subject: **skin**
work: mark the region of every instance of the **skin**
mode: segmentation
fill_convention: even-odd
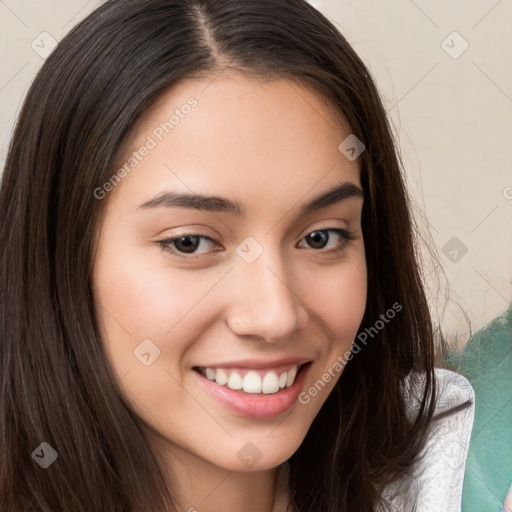
[[[94,264],[93,288],[103,341],[125,397],[147,425],[145,435],[179,501],[180,510],[248,512],[280,510],[273,498],[284,491],[277,481],[277,467],[292,456],[302,442],[310,426],[339,377],[339,373],[306,405],[297,402],[284,415],[264,420],[246,418],[229,411],[199,385],[193,367],[222,361],[252,358],[268,360],[291,356],[307,357],[312,361],[303,390],[313,385],[352,344],[365,309],[367,273],[361,223],[362,198],[352,197],[297,218],[299,206],[343,181],[360,186],[360,160],[348,161],[337,147],[351,132],[348,125],[321,96],[300,84],[283,79],[267,81],[227,71],[216,78],[200,77],[183,81],[160,97],[126,140],[120,166],[147,141],[148,135],[192,96],[198,105],[159,141],[157,145],[103,200],[108,202],[99,230]],[[139,208],[142,204],[168,190],[219,196],[238,201],[247,211],[244,217],[177,207]],[[162,248],[158,241],[198,233],[212,238],[213,242],[203,239],[194,254],[183,253],[188,260]],[[133,353],[143,339],[151,339],[161,354],[147,367]],[[305,237],[315,231],[337,228],[348,229],[354,239],[346,243],[330,230],[324,244],[312,245]],[[250,235],[264,250],[256,260],[248,264],[235,250]],[[258,448],[262,458],[247,468],[236,455],[249,441]]]

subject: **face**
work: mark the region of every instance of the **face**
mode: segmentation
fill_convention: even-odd
[[[107,204],[98,235],[94,264],[93,286],[97,315],[106,350],[125,398],[145,422],[160,450],[175,457],[240,472],[274,468],[295,453],[340,375],[340,358],[351,346],[363,316],[366,300],[366,265],[361,223],[362,199],[357,192],[361,188],[359,161],[347,159],[337,146],[351,133],[350,128],[321,96],[289,80],[257,81],[238,74],[224,74],[215,79],[198,78],[184,81],[160,97],[126,141],[115,179],[94,193]]]

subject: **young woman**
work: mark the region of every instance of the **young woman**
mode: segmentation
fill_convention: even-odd
[[[72,31],[46,61],[27,96],[12,141],[0,191],[2,296],[0,320],[1,410],[0,508],[4,511],[314,511],[370,511],[399,505],[402,511],[418,505],[416,471],[435,425],[436,391],[433,330],[415,255],[413,232],[403,180],[383,106],[368,70],[332,24],[303,0],[109,0]]]

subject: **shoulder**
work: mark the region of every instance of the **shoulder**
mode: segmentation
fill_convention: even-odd
[[[435,373],[436,385],[436,407],[429,437],[423,451],[422,457],[407,482],[399,482],[387,490],[384,494],[395,510],[403,512],[414,510],[418,512],[460,512],[465,466],[474,418],[475,393],[469,381],[463,376],[452,371],[436,367]],[[410,413],[413,415],[419,404],[425,375],[414,374],[406,381],[409,385],[406,397]]]
[[[436,374],[437,395],[435,413],[431,429],[431,435],[424,451],[424,475],[431,477],[425,479],[425,483],[431,480],[435,481],[436,495],[440,495],[440,490],[450,491],[451,497],[458,497],[457,508],[447,508],[444,500],[439,502],[439,507],[435,510],[459,510],[464,471],[474,419],[475,403],[475,393],[469,381],[463,376],[452,371],[438,368]]]
[[[435,368],[436,392],[436,415],[438,415],[468,402],[474,404],[475,394],[473,388],[467,378],[460,374],[450,370],[442,368]],[[413,372],[406,378],[405,387],[406,392],[405,396],[409,409],[412,413],[417,409],[423,390],[423,386],[425,379],[425,374],[417,372]]]

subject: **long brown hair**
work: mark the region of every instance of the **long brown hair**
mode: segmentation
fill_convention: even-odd
[[[353,132],[366,145],[362,158],[362,184],[365,196],[362,218],[368,270],[368,301],[359,333],[372,333],[371,339],[349,362],[297,452],[290,459],[290,482],[293,504],[298,512],[372,511],[384,486],[407,473],[422,451],[435,404],[433,331],[417,263],[413,230],[401,167],[384,109],[370,73],[342,35],[323,15],[302,0],[108,0],[63,39],[41,68],[25,100],[10,147],[0,192],[0,275],[3,291],[0,301],[0,461],[0,506],[3,512],[174,510],[171,494],[144,439],[140,420],[122,396],[104,351],[95,316],[90,283],[95,239],[105,201],[98,201],[92,192],[111,178],[121,145],[136,121],[164,90],[197,73],[212,74],[227,66],[262,76],[296,79],[315,88],[343,113]],[[405,378],[414,369],[425,376],[421,405],[415,417],[409,419],[405,399]],[[44,441],[58,452],[58,462],[42,471],[30,454]],[[396,303],[403,309],[381,329],[374,325]]]

